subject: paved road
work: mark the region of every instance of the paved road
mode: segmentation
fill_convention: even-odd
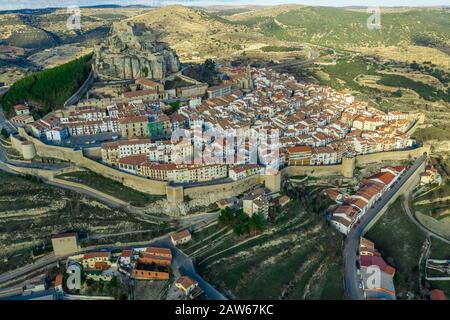
[[[228,300],[222,294],[199,275],[196,271],[192,261],[189,257],[180,250],[173,245],[169,237],[160,240],[153,243],[154,246],[169,247],[172,249],[173,260],[172,264],[174,268],[178,268],[181,274],[182,275],[186,275],[195,280],[199,283],[199,285],[203,290],[208,298],[214,300]]]
[[[191,259],[175,246],[172,243],[169,235],[164,235],[153,240],[148,243],[137,245],[134,247],[145,247],[149,246],[166,247],[171,248],[173,259],[172,266],[179,269],[179,270],[182,275],[186,275],[196,280],[209,298],[213,300],[227,300],[224,296],[200,276],[196,271]],[[58,257],[50,255],[38,260],[34,263],[12,271],[0,275],[0,284],[16,279],[32,272],[37,271],[54,264],[59,261],[65,260],[69,256],[64,256]],[[129,246],[119,246],[112,245],[108,246],[94,246],[85,248],[77,253],[82,253],[94,250],[105,249],[122,249],[131,247]]]
[[[448,244],[450,244],[450,240],[440,235],[425,227],[422,223],[418,221],[416,217],[412,212],[410,207],[411,195],[411,191],[407,192],[405,198],[403,202],[403,206],[408,216],[412,222],[428,236],[434,237]]]
[[[372,208],[360,219],[360,223],[353,228],[347,236],[344,251],[345,283],[345,287],[348,297],[353,300],[363,300],[364,298],[363,290],[359,288],[360,283],[360,279],[357,273],[357,268],[356,264],[357,258],[357,253],[359,246],[360,238],[364,233],[367,226],[377,217],[380,212],[397,192],[411,177],[423,163],[427,159],[426,155],[424,155],[419,158],[413,164],[394,185],[391,189],[386,192],[377,202],[373,208]]]
[[[0,131],[1,129],[1,128],[5,128],[9,134],[13,134],[17,133],[17,129],[13,126],[12,126],[10,122],[6,120],[6,118],[3,112],[3,108],[1,104],[0,105]]]

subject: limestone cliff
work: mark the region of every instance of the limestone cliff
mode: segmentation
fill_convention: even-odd
[[[141,23],[136,23],[128,21],[124,21],[114,23],[111,30],[111,34],[105,42],[95,48],[95,59],[94,70],[99,78],[105,80],[124,80],[140,78],[147,78],[157,80],[161,79],[180,70],[180,63],[178,57],[175,52],[168,47],[165,43],[158,41],[158,34],[153,30]]]

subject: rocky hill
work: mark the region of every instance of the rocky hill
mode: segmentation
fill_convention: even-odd
[[[100,45],[95,47],[95,60],[94,69],[97,75],[102,79],[112,80],[125,79],[134,79],[143,77],[151,79],[160,80],[170,74],[178,72],[180,68],[180,63],[176,54],[168,45],[160,41],[158,32],[142,23],[126,20],[113,23],[110,35],[106,41]]]

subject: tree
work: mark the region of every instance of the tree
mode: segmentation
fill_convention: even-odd
[[[39,106],[42,112],[33,115],[45,114],[57,108],[61,108],[66,100],[75,93],[84,82],[90,73],[91,67],[90,63],[92,54],[90,54],[62,65],[49,69],[34,73],[14,83],[2,99],[3,106],[6,114],[10,114],[13,105],[26,102],[32,102]]]
[[[402,97],[402,92],[399,88],[399,90],[396,90],[393,94],[394,97]]]
[[[250,219],[250,227],[255,231],[259,231],[264,229],[267,223],[264,217],[260,214],[254,214]]]
[[[226,226],[230,225],[233,223],[234,217],[232,212],[230,208],[228,207],[224,208],[226,209],[222,209],[218,219],[220,224]]]

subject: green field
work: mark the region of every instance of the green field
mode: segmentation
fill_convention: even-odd
[[[115,197],[131,204],[131,205],[143,207],[148,205],[154,202],[165,198],[165,196],[150,195],[125,186],[121,183],[104,177],[91,171],[82,171],[78,172],[74,172],[65,174],[57,177],[59,178],[84,184],[90,187]]]

